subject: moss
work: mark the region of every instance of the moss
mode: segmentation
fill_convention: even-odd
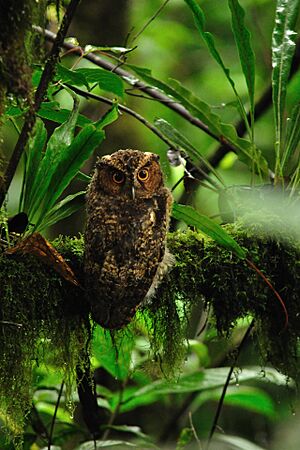
[[[32,400],[32,370],[35,364],[42,362],[45,354],[51,353],[52,360],[60,371],[66,384],[67,401],[70,401],[70,394],[74,387],[76,379],[76,366],[84,363],[90,337],[89,322],[86,315],[77,315],[77,309],[72,306],[79,302],[80,295],[77,290],[61,279],[54,271],[42,264],[35,258],[30,256],[22,257],[8,257],[1,254],[0,259],[0,286],[1,308],[0,329],[1,335],[0,358],[0,377],[1,401],[0,405],[3,414],[6,418],[6,424],[12,434],[20,438]]]
[[[145,327],[149,335],[156,365],[166,377],[173,377],[179,371],[186,352],[186,337],[192,308],[202,302],[212,306],[216,326],[220,335],[229,335],[238,319],[250,315],[255,318],[255,327],[264,363],[270,363],[283,373],[295,378],[299,376],[297,345],[300,332],[300,306],[299,302],[300,278],[299,245],[286,237],[270,237],[259,227],[247,230],[236,224],[225,228],[242,246],[248,249],[248,256],[268,278],[284,299],[289,315],[289,326],[284,330],[284,315],[282,307],[272,291],[246,263],[199,233],[191,231],[171,233],[167,244],[176,258],[176,264],[158,289],[155,298],[151,303],[140,308],[133,323],[123,331],[126,336],[136,332],[136,328]],[[14,432],[18,434],[24,423],[24,418],[31,404],[32,368],[37,360],[41,361],[43,355],[39,350],[44,339],[50,342],[51,352],[69,387],[74,383],[76,364],[84,364],[88,353],[89,329],[88,313],[82,291],[61,279],[55,272],[32,257],[9,257],[0,254],[1,335],[0,364],[1,407],[5,410],[8,424],[14,423]],[[70,263],[81,281],[84,246],[82,235],[78,238],[61,238],[55,241],[55,246]],[[116,338],[116,345],[122,342],[122,331]]]
[[[34,0],[11,0],[7,2],[1,2],[0,9],[0,52],[1,56],[0,69],[0,112],[3,112],[6,94],[14,94],[19,101],[31,101],[31,78],[32,72],[31,65],[33,61],[34,55],[38,55],[41,40],[36,41],[36,35],[33,40],[32,25],[34,21],[36,25],[40,23],[44,20],[44,13],[46,6],[46,1],[37,2]]]

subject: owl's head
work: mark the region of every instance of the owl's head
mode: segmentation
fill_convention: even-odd
[[[161,169],[159,163],[159,156],[149,152],[143,152],[136,150],[126,149],[128,150],[120,150],[110,155],[106,155],[98,160],[96,166],[95,180],[97,188],[102,190],[107,194],[114,195],[118,195],[123,197],[132,199],[139,198],[149,198],[163,186],[163,178]]]

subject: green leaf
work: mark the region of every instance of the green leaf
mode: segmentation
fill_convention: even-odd
[[[244,386],[229,386],[224,400],[224,404],[245,409],[252,412],[258,413],[272,419],[275,417],[275,411],[274,402],[268,394],[260,389],[254,387]],[[198,407],[204,404],[205,402],[214,400],[218,402],[222,393],[222,389],[216,389],[212,390],[208,390],[200,394],[193,404],[193,405]]]
[[[84,86],[88,89],[89,89],[89,85],[87,80],[84,74],[78,72],[70,69],[60,64],[57,64],[56,69],[56,76],[55,78],[59,80],[63,83],[66,84],[66,83],[77,86]]]
[[[158,395],[187,393],[197,391],[203,391],[220,387],[222,388],[227,377],[230,367],[223,367],[221,368],[217,368],[205,369],[204,371],[183,376],[176,382],[167,382],[163,380],[157,380],[137,390],[133,393],[132,397],[127,399],[128,403],[132,399],[140,397],[147,394],[153,393]],[[273,382],[276,384],[286,385],[286,377],[277,373],[277,375],[275,369],[268,368],[263,372],[258,368],[248,368],[243,370],[237,375],[233,375],[229,384],[241,383],[252,380],[268,382]]]
[[[77,68],[75,72],[84,76],[86,80],[90,83],[97,83],[102,90],[114,93],[118,96],[123,98],[124,94],[124,87],[122,79],[114,73],[100,68]]]
[[[239,436],[234,436],[219,434],[215,434],[215,436],[212,442],[212,444],[221,443],[229,444],[230,447],[226,447],[231,449],[232,450],[267,450],[243,438],[237,437]]]
[[[40,208],[40,216],[36,223],[36,227],[42,223],[42,218],[54,204],[77,173],[84,162],[91,154],[97,146],[101,143],[104,138],[104,132],[93,125],[89,125],[84,127],[69,146],[64,150],[53,164],[52,168],[48,173],[47,186],[42,202],[42,208]]]
[[[66,150],[71,143],[74,135],[74,131],[78,114],[78,108],[79,104],[78,100],[74,100],[74,106],[68,121],[55,129],[48,142],[45,154],[39,165],[32,189],[32,194],[30,200],[30,205],[28,211],[26,211],[29,217],[29,221],[33,221],[34,216],[36,212],[45,201],[46,196],[50,197],[53,193],[49,191],[49,185],[57,167],[60,163],[60,160],[63,159]]]
[[[244,21],[245,13],[243,9],[237,0],[228,0],[229,6],[231,11],[232,21],[232,28],[235,40],[238,50],[241,64],[242,68],[245,78],[248,90],[250,103],[250,108],[254,117],[254,104],[255,82],[255,56],[252,48],[251,41],[251,37],[250,33],[246,27]]]
[[[127,65],[139,76],[152,86],[162,90],[165,94],[174,98],[195,117],[202,121],[207,127],[212,136],[222,142],[226,141],[235,148],[239,159],[253,169],[253,164],[256,164],[258,173],[262,173],[268,176],[268,165],[260,150],[251,142],[238,136],[235,127],[231,124],[221,122],[220,116],[216,114],[208,104],[201,100],[177,81],[173,79],[169,80],[169,85],[153,77],[150,70],[131,65]]]
[[[282,169],[284,175],[289,175],[284,172],[285,167],[290,161],[293,157],[297,148],[299,144],[300,138],[300,102],[294,106],[290,119],[288,120],[288,124],[287,128],[284,153],[282,159]]]
[[[295,49],[295,41],[296,35],[295,28],[299,10],[300,0],[277,0],[275,19],[275,23],[272,38],[272,64],[273,68],[272,75],[273,100],[276,135],[275,149],[276,153],[276,175],[281,176],[280,157],[280,152],[282,144],[283,121],[286,99],[286,90],[291,67],[292,60]]]
[[[25,212],[29,211],[30,203],[32,199],[32,194],[36,176],[40,162],[42,158],[45,145],[46,144],[47,134],[45,127],[42,120],[37,119],[34,131],[29,141],[29,144],[26,149],[27,160],[26,161],[25,178],[23,183],[24,191],[21,200],[20,210]]]
[[[239,159],[253,169],[253,164],[256,164],[258,173],[268,174],[268,166],[266,161],[261,154],[261,152],[254,144],[247,140],[238,136],[235,128],[232,124],[224,123],[221,120],[220,116],[213,112],[210,106],[201,100],[177,81],[172,79],[170,82],[173,88],[173,96],[177,100],[196,117],[198,117],[218,138],[221,142],[225,140],[235,148]]]
[[[92,178],[92,177],[88,175],[83,173],[84,172],[79,171],[76,176],[76,179],[80,181],[87,182],[85,183],[90,183]]]
[[[195,23],[197,28],[209,51],[211,55],[215,60],[221,68],[233,91],[238,102],[239,110],[249,132],[249,126],[246,113],[242,102],[240,97],[237,92],[233,79],[231,78],[229,69],[225,65],[223,61],[221,56],[216,48],[213,36],[209,31],[205,31],[205,16],[203,11],[196,0],[185,0],[186,3],[192,11]]]
[[[105,330],[100,326],[96,326],[94,333],[92,342],[93,354],[96,360],[94,363],[101,366],[115,378],[122,380],[126,379],[129,373],[131,361],[131,353],[134,343],[132,339],[124,337],[121,345],[118,351],[118,355],[116,355],[116,349],[111,337],[110,333]]]
[[[239,244],[219,225],[207,217],[199,213],[191,207],[174,203],[172,215],[178,220],[181,220],[190,225],[195,227],[200,230],[222,246],[235,253],[238,257],[242,259],[246,258],[246,250],[239,246]]]
[[[102,129],[114,122],[114,121],[118,119],[119,115],[118,108],[118,104],[117,102],[113,104],[113,106],[96,122],[94,122],[94,124],[97,128]]]
[[[55,101],[49,102],[43,102],[37,114],[39,117],[59,123],[63,123],[69,120],[72,113],[70,110],[60,108],[59,103]],[[77,121],[76,122],[76,126],[83,127],[88,124],[92,123],[92,121],[86,117],[78,113]]]
[[[141,448],[137,445],[132,443],[120,440],[110,440],[98,441],[92,440],[94,441],[87,441],[77,447],[76,446],[76,450],[96,450],[104,448],[118,447],[121,450],[125,447]]]
[[[80,191],[74,194],[73,194],[66,197],[61,201],[55,204],[43,218],[42,222],[39,228],[40,231],[68,217],[76,212],[82,208],[85,204],[85,199],[86,191]]]
[[[27,107],[25,110],[21,110],[19,107],[13,106],[9,106],[11,107],[6,107],[5,112],[5,116],[9,118],[15,118],[20,117],[27,111]]]
[[[187,445],[191,443],[194,438],[194,433],[192,429],[187,427],[182,429],[176,446],[176,450],[184,450]]]
[[[224,185],[224,183],[218,172],[215,169],[204,156],[202,156],[199,150],[194,147],[186,137],[169,123],[163,119],[159,118],[154,121],[155,126],[177,147],[185,151],[189,156],[196,166],[200,161],[212,172],[222,185]]]

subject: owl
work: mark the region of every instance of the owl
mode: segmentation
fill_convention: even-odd
[[[166,248],[166,234],[168,230],[172,201],[171,192],[164,185],[163,177],[159,162],[159,156],[149,152],[127,149],[103,157],[96,162],[96,169],[87,192],[87,219],[85,233],[85,256],[84,260],[85,286],[93,319],[103,327],[111,329],[118,329],[129,323],[140,303],[148,301],[165,273],[173,263],[173,258]]]

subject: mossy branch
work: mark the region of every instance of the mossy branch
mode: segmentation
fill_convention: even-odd
[[[28,99],[29,109],[25,116],[25,120],[18,139],[2,180],[0,178],[0,207],[1,207],[5,199],[6,194],[28,141],[30,133],[34,126],[36,119],[36,114],[46,93],[49,84],[55,72],[55,66],[58,60],[60,51],[67,33],[68,29],[80,0],[71,0],[67,8],[60,27],[55,39],[49,56],[47,60],[37,89],[35,95],[34,101],[32,104],[30,97]]]
[[[168,246],[176,259],[176,264],[160,286],[152,303],[141,307],[136,315],[135,327],[143,320],[148,328],[153,351],[158,357],[162,370],[167,376],[179,367],[184,358],[187,329],[195,306],[212,306],[214,321],[220,334],[228,336],[239,318],[252,316],[254,323],[263,363],[271,364],[284,374],[296,378],[300,375],[297,354],[297,341],[300,334],[300,306],[299,302],[300,290],[300,247],[291,240],[279,241],[260,232],[249,232],[235,224],[225,228],[241,245],[247,248],[250,258],[268,278],[284,299],[289,315],[288,327],[283,332],[284,316],[272,290],[248,266],[229,251],[220,247],[213,241],[194,231],[169,233]],[[57,355],[57,361],[65,367],[67,360],[68,372],[63,379],[72,378],[76,383],[76,373],[84,372],[87,362],[87,350],[90,337],[87,302],[82,294],[82,290],[64,280],[53,270],[32,256],[8,256],[1,253],[0,258],[0,295],[2,299],[0,325],[2,330],[0,352],[0,378],[1,398],[14,399],[6,407],[23,420],[25,407],[30,407],[31,371],[35,360],[39,359],[38,344],[42,338],[50,339],[52,347]],[[84,248],[83,238],[58,238],[53,244],[71,265],[79,280],[83,281],[82,264]],[[19,396],[11,396],[13,374],[15,374],[15,390]],[[16,323],[22,325],[17,328],[8,323]]]

